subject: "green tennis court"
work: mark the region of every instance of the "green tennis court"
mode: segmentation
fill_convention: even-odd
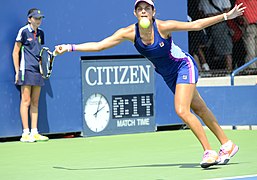
[[[57,179],[68,180],[74,179],[99,180],[156,180],[185,179],[205,179],[252,175],[257,174],[257,131],[251,130],[226,130],[227,135],[233,139],[240,147],[238,154],[230,161],[229,165],[223,166],[214,166],[208,169],[202,169],[199,165],[203,153],[200,145],[190,130],[178,130],[176,131],[164,131],[152,133],[146,133],[97,137],[60,139],[52,139],[48,142],[34,143],[8,142],[0,143],[0,152],[1,156],[0,161],[1,166],[0,173],[1,180],[17,179],[36,180],[42,179],[47,180]],[[215,137],[207,130],[207,134],[214,149],[218,150],[219,144]]]

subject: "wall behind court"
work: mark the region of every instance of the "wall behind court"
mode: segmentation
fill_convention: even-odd
[[[134,0],[110,0],[106,1],[100,0],[74,0],[70,1],[66,0],[9,0],[0,3],[0,42],[1,46],[0,51],[0,101],[2,105],[0,109],[0,136],[16,136],[21,134],[21,124],[19,112],[19,103],[20,101],[19,88],[14,85],[14,72],[12,58],[12,50],[18,31],[26,22],[26,16],[28,9],[36,7],[42,10],[46,17],[41,26],[46,35],[46,46],[53,50],[56,44],[69,43],[81,43],[87,41],[98,41],[113,33],[119,28],[123,27],[136,22],[133,12]],[[50,80],[46,81],[46,85],[42,90],[40,99],[39,128],[42,133],[53,133],[81,131],[82,126],[81,87],[80,66],[80,56],[91,55],[113,55],[138,54],[131,43],[126,42],[112,49],[97,53],[70,53],[56,58],[53,73]],[[167,19],[186,20],[187,9],[186,4],[186,0],[155,0],[157,11],[156,17],[162,19]],[[170,112],[173,102],[166,98],[170,93],[160,77],[157,77],[157,91],[156,95],[157,113],[157,119],[170,119],[172,115]],[[174,33],[175,42],[184,49],[188,49],[187,32]],[[158,109],[163,103],[166,105]],[[168,113],[161,113],[164,111]]]

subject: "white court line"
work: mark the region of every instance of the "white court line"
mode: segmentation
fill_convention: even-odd
[[[208,179],[211,180],[225,180],[234,179],[247,178],[256,177],[257,180],[257,174],[253,174],[255,175],[250,175],[240,176],[228,177],[224,178],[220,178]]]

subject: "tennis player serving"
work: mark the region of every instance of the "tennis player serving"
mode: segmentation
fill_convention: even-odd
[[[197,31],[222,21],[232,19],[242,15],[246,7],[241,4],[237,5],[227,13],[222,14],[212,17],[197,20],[190,22],[181,22],[173,20],[169,20],[163,21],[155,18],[156,9],[153,1],[149,0],[138,0],[135,2],[134,13],[139,22],[118,30],[112,35],[98,42],[89,42],[81,44],[65,44],[56,46],[57,53],[62,54],[65,52],[77,51],[86,52],[96,52],[111,48],[127,40],[132,42],[137,50],[141,54],[153,63],[156,71],[158,73],[162,76],[167,85],[174,94],[175,111],[182,120],[188,125],[203,147],[204,153],[203,158],[200,164],[202,168],[207,168],[213,165],[220,164],[227,164],[231,157],[235,155],[239,147],[229,140],[219,125],[215,117],[199,94],[196,88],[196,84],[198,80],[198,69],[195,60],[187,53],[174,44],[171,33],[175,31]],[[209,143],[204,130],[199,120],[194,114],[190,112],[191,108],[203,121],[219,140],[222,145],[218,155],[211,147]],[[144,27],[139,26],[141,19],[147,18],[150,22],[149,26],[145,23]],[[62,46],[62,50],[58,49]]]

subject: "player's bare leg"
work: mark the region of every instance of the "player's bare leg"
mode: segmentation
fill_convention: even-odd
[[[231,157],[232,157],[238,152],[239,148],[238,146],[228,139],[221,127],[219,125],[216,118],[206,105],[205,103],[199,94],[197,90],[195,90],[195,91],[192,102],[191,107],[194,111],[203,121],[206,125],[214,134],[220,142],[222,146],[221,147],[219,153],[219,164],[220,164],[224,165],[228,163]]]
[[[174,100],[175,102],[175,108],[176,112],[181,119],[188,125],[198,139],[202,145],[204,150],[209,150],[212,148],[211,147],[208,141],[204,130],[200,122],[196,116],[192,113],[190,111],[190,107],[194,92],[195,88],[195,84],[177,84],[176,87],[176,91]]]
[[[37,128],[38,118],[38,107],[40,94],[41,88],[40,86],[33,86],[31,92],[31,101],[30,110],[31,124],[31,128],[33,129]]]
[[[31,125],[32,129],[31,130],[31,135],[35,141],[48,141],[49,139],[49,138],[40,134],[39,133],[37,128],[38,122],[38,112],[39,100],[41,88],[40,86],[33,86],[31,92],[31,102],[30,109]]]
[[[228,140],[224,132],[219,125],[216,118],[210,110],[206,105],[204,101],[201,97],[197,90],[198,89],[195,89],[191,105],[192,110],[201,118],[206,125],[214,134],[217,137],[221,144],[223,144],[227,142]]]
[[[188,125],[197,138],[201,144],[204,150],[204,154],[202,162],[200,163],[202,168],[207,168],[210,166],[217,164],[218,156],[216,152],[212,150],[207,138],[206,134],[200,122],[196,116],[192,113],[190,111],[191,107],[191,103],[193,99],[195,94],[196,86],[195,84],[178,84],[176,85],[175,102],[175,108],[176,112],[181,119]]]
[[[23,131],[22,136],[20,140],[22,142],[34,142],[34,139],[31,138],[30,133],[28,121],[28,110],[30,106],[31,100],[31,86],[21,86],[21,95],[20,112],[23,127]]]
[[[31,90],[31,86],[21,86],[21,96],[20,111],[21,117],[23,128],[23,129],[27,129],[29,128],[28,121],[28,111],[30,104],[30,98]]]

